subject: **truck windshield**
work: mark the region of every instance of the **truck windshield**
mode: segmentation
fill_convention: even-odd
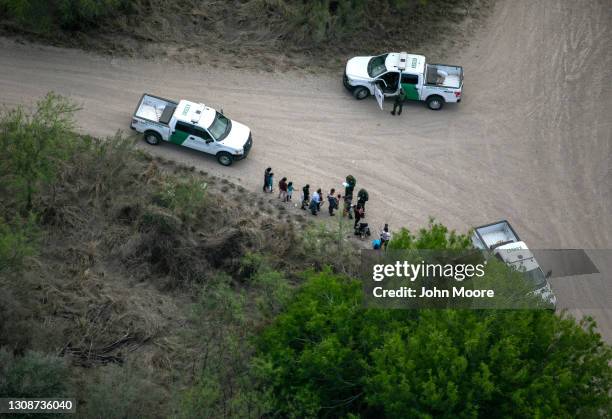
[[[369,61],[367,69],[369,76],[373,78],[377,77],[382,74],[386,71],[386,67],[385,63],[388,53],[383,55],[374,57]]]
[[[535,290],[539,289],[543,287],[547,284],[545,276],[543,272],[540,268],[538,268],[524,273],[526,277],[532,284]]]
[[[231,129],[231,121],[223,115],[216,111],[216,115],[214,121],[208,129],[210,133],[216,141],[220,141],[224,139],[229,133]]]

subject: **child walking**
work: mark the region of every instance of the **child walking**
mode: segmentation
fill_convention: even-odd
[[[291,202],[292,196],[292,195],[294,188],[293,183],[290,181],[287,186],[286,202]]]
[[[384,250],[386,250],[389,242],[391,238],[391,233],[390,233],[388,224],[385,224],[380,236],[381,245]]]
[[[270,172],[268,176],[268,193],[272,193],[273,191],[273,179],[274,173]]]

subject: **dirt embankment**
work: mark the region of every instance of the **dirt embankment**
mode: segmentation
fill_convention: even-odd
[[[445,58],[449,52],[465,44],[470,34],[487,14],[494,0],[438,0],[434,1],[406,0],[398,3],[385,0],[354,2],[345,0],[325,2],[306,2],[295,0],[200,1],[184,0],[173,2],[154,0],[128,0],[120,7],[106,16],[81,22],[77,19],[66,28],[66,23],[62,26],[60,16],[49,19],[43,25],[34,11],[22,18],[11,18],[9,12],[0,22],[0,34],[20,37],[57,46],[74,47],[111,55],[158,59],[162,58],[174,62],[224,67],[259,69],[270,71],[297,69],[312,71],[336,69],[350,56],[367,52],[375,53],[384,50],[428,51],[431,59]],[[51,16],[58,13],[53,6],[48,6]]]

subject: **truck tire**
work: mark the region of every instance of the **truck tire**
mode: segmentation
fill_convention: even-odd
[[[426,100],[426,103],[429,109],[438,111],[439,110],[443,108],[445,102],[443,98],[441,96],[435,95],[431,95],[433,96],[429,96]]]
[[[230,153],[224,152],[219,152],[216,156],[219,163],[224,166],[230,166],[233,162],[233,157]]]
[[[356,87],[353,91],[353,95],[357,100],[361,100],[365,99],[370,95],[370,91],[366,88],[362,86],[358,87]]]
[[[144,134],[144,138],[147,143],[151,145],[158,145],[161,143],[162,139],[160,134],[154,131],[146,131]]]

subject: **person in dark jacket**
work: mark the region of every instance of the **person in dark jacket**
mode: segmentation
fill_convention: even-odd
[[[353,218],[351,208],[352,210],[353,192],[356,185],[356,179],[352,175],[348,175],[345,180],[343,184],[345,188],[344,201],[343,216],[348,216],[349,220]]]
[[[268,188],[270,180],[270,174],[272,169],[273,168],[269,167],[265,169],[264,176],[263,192],[268,192]]]
[[[336,189],[332,188],[329,193],[327,197],[328,203],[328,208],[329,214],[330,216],[334,216],[334,210],[338,208],[339,204],[338,200],[335,196],[335,190]]]
[[[358,204],[361,204],[365,212],[365,205],[368,200],[369,200],[369,196],[368,192],[364,189],[360,189],[357,196],[358,196]]]
[[[354,228],[356,229],[359,225],[360,220],[365,217],[365,212],[363,206],[359,203],[355,206],[354,211],[354,215],[355,219]]]
[[[279,188],[279,193],[278,198],[285,202],[287,201],[287,190],[288,186],[286,177],[283,177],[279,182],[278,186]]]
[[[310,199],[309,188],[309,184],[306,184],[302,189],[302,201],[301,208],[302,210],[306,210],[308,208]]]
[[[399,93],[395,98],[393,109],[391,112],[392,116],[396,114],[396,109],[399,108],[397,115],[401,115],[403,107],[403,105],[406,99],[406,95],[405,90],[401,88]]]

